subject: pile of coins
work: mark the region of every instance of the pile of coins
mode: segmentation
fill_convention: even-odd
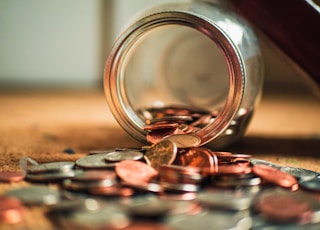
[[[181,107],[168,107],[156,109],[141,109],[140,114],[146,121],[147,140],[152,144],[138,148],[122,148],[92,151],[87,155],[75,161],[50,162],[40,164],[31,158],[21,158],[20,163],[21,173],[10,175],[6,172],[0,172],[0,180],[8,182],[18,181],[24,179],[37,185],[8,190],[1,198],[0,221],[12,224],[23,221],[23,209],[27,206],[45,206],[46,215],[58,229],[150,229],[157,230],[232,229],[236,230],[261,229],[320,229],[320,173],[295,167],[284,167],[265,161],[253,158],[249,155],[213,151],[209,148],[201,147],[201,139],[196,132],[214,120],[217,113],[188,109]]]
[[[187,107],[180,105],[171,105],[169,106],[163,107],[139,108],[138,114],[145,122],[144,130],[148,133],[146,135],[146,140],[150,143],[157,143],[165,137],[175,134],[188,134],[193,133],[195,134],[203,128],[209,125],[214,122],[216,118],[219,113],[219,110],[210,111],[197,108],[193,108]],[[245,109],[241,109],[240,111],[231,122],[228,127],[220,136],[227,136],[238,135],[239,131],[246,125],[246,121],[250,119],[252,115],[252,111]]]
[[[320,173],[300,168],[284,167],[253,158],[249,155],[226,152],[215,152],[203,147],[183,147],[183,141],[176,136],[172,138],[165,138],[161,141],[150,146],[145,146],[140,149],[128,148],[94,151],[74,162],[68,161],[44,163],[40,164],[29,158],[23,158],[20,163],[26,180],[38,184],[17,189],[8,190],[1,199],[4,205],[0,210],[1,219],[11,223],[22,221],[23,205],[45,205],[48,218],[61,228],[75,227],[81,229],[143,229],[149,225],[150,229],[206,229],[210,226],[215,226],[211,229],[266,229],[274,227],[276,229],[318,229],[320,222]],[[8,215],[9,206],[11,211],[15,209],[15,215]],[[18,178],[13,173],[12,178]],[[177,140],[178,145],[172,140]]]

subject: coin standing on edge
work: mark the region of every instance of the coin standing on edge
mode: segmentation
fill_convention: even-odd
[[[165,137],[164,140],[169,140],[175,143],[176,144],[178,148],[187,148],[196,147],[200,145],[201,143],[201,139],[199,136],[195,134],[190,133],[188,134],[176,134]]]
[[[177,153],[177,147],[175,143],[170,141],[171,140],[164,140],[162,141],[157,143],[147,150],[145,154],[145,158],[148,164],[155,169],[158,170],[159,166],[163,164],[167,164],[169,165],[173,163],[176,157]]]

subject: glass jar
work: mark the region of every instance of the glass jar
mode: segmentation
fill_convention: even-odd
[[[135,18],[119,36],[115,42],[106,63],[104,75],[104,88],[107,100],[111,111],[122,128],[139,141],[146,143],[146,136],[148,132],[144,128],[150,121],[150,110],[162,108],[189,108],[193,111],[207,111],[212,116],[206,123],[192,130],[201,140],[200,146],[207,144],[212,148],[218,149],[230,144],[243,135],[252,116],[262,88],[262,66],[258,41],[256,36],[250,25],[227,6],[216,1],[201,1],[172,1],[156,5],[144,11]]]

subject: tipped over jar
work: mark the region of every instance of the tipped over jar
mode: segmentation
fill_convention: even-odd
[[[262,64],[257,36],[247,22],[227,6],[216,1],[198,1],[172,1],[156,5],[144,11],[134,19],[118,37],[113,46],[107,60],[104,75],[104,89],[108,104],[113,115],[123,129],[136,139],[142,143],[155,142],[166,135],[185,134],[192,134],[199,137],[199,146],[206,145],[216,149],[229,145],[244,135],[260,95],[262,87]]]

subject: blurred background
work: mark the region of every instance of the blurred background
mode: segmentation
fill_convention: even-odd
[[[149,0],[57,0],[53,1],[47,0],[30,0],[26,1],[14,0],[0,0],[0,90],[21,88],[26,89],[91,89],[102,88],[103,71],[105,62],[113,42],[118,34],[131,17],[140,10],[159,1]],[[259,35],[265,63],[265,91],[272,90],[281,90],[313,92],[315,87],[313,82],[263,36]]]

